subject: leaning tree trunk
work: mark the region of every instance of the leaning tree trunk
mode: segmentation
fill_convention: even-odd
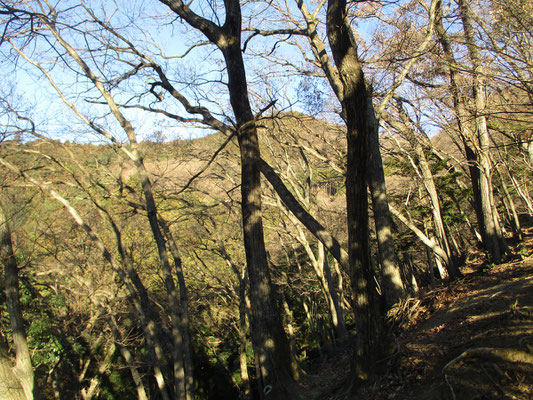
[[[507,209],[508,213],[508,217],[513,233],[513,237],[519,240],[523,240],[523,235],[518,215],[514,201],[510,193],[506,182],[502,173],[497,165],[495,165],[496,174],[500,182],[501,188],[503,192],[503,200],[504,204]]]
[[[271,166],[266,161],[262,159],[260,163],[261,172],[271,185],[278,195],[283,203],[287,208],[326,248],[332,255],[344,268],[348,269],[349,262],[348,255],[334,236],[302,206],[290,191],[285,185],[282,180]]]
[[[0,331],[0,398],[7,400],[27,400],[20,381],[14,369],[8,353],[8,349],[5,340]]]

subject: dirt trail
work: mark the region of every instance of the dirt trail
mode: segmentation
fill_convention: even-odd
[[[501,265],[485,274],[472,274],[440,293],[428,293],[421,306],[431,314],[400,336],[400,353],[396,367],[391,373],[396,384],[389,385],[382,395],[374,398],[429,399],[533,399],[533,256],[522,261]],[[441,308],[432,313],[430,309]]]
[[[439,400],[533,399],[533,229],[529,230],[528,240],[521,245],[522,258],[490,268],[479,266],[465,270],[465,277],[449,284],[431,290],[408,303],[396,331],[397,353],[386,362],[386,372],[372,386],[360,390],[356,398],[360,400],[419,399]],[[333,400],[346,399],[340,384],[348,376],[350,355],[347,351],[334,361],[324,363],[322,376],[329,375],[338,389],[321,398]]]

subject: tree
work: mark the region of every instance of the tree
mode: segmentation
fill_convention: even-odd
[[[5,398],[11,400],[27,400],[38,398],[38,390],[35,384],[34,375],[26,333],[25,324],[20,304],[19,289],[18,267],[15,257],[9,225],[9,220],[6,214],[3,198],[0,198],[0,261],[4,268],[4,288],[11,329],[11,335],[15,350],[15,366],[11,366],[12,360],[8,353],[7,338],[2,334],[0,338],[0,394]]]
[[[449,71],[450,88],[457,121],[463,142],[466,156],[468,161],[474,195],[474,205],[484,245],[491,259],[498,264],[501,260],[502,254],[507,251],[497,214],[497,210],[494,203],[492,189],[488,134],[484,113],[485,103],[483,91],[483,80],[481,72],[482,65],[474,42],[469,9],[465,2],[459,1],[460,14],[463,24],[463,30],[473,69],[472,73],[474,96],[473,114],[467,110],[467,99],[461,92],[461,85],[457,63],[447,34],[443,24],[442,2],[439,2],[437,25],[437,36],[442,48]],[[475,127],[471,124],[470,119],[472,115],[475,119]]]
[[[389,211],[381,156],[379,148],[379,121],[375,120],[375,132],[368,138],[368,178],[372,201],[381,268],[382,282],[385,300],[388,307],[398,301],[404,293],[405,288],[401,277],[399,260],[396,254],[392,233],[392,222]],[[320,66],[334,93],[344,110],[344,91],[342,78],[337,66],[331,65],[325,45],[319,37],[317,27],[318,23],[317,15],[322,5],[317,6],[314,12],[311,14],[303,2],[298,2],[298,6],[304,18],[306,28],[305,32],[314,56],[316,65]],[[402,80],[398,80],[395,87],[390,90],[388,94],[392,94]],[[380,107],[380,114],[384,109],[388,99]],[[344,121],[347,125],[346,115],[343,115]]]
[[[169,255],[169,246],[179,275],[181,269],[180,260],[172,236],[167,233],[165,238],[161,225],[161,219],[154,196],[153,185],[147,173],[139,147],[135,130],[130,122],[119,108],[110,91],[77,50],[63,36],[64,32],[58,29],[57,21],[58,11],[46,2],[34,2],[23,9],[3,5],[3,12],[16,20],[38,21],[50,36],[52,49],[62,53],[79,68],[79,75],[87,79],[101,97],[111,113],[128,138],[130,146],[124,146],[110,133],[99,126],[77,109],[75,105],[68,100],[43,65],[31,59],[15,42],[24,33],[16,30],[7,39],[17,54],[42,73],[54,88],[61,99],[87,127],[115,144],[134,163],[141,185],[144,201],[143,205],[157,249],[161,270],[163,274],[170,311],[172,327],[172,376],[172,392],[179,398],[192,399],[194,388],[192,376],[192,364],[191,347],[186,309],[187,305],[179,302],[186,301],[186,297],[183,279],[178,279],[182,285],[180,294],[175,286]],[[101,26],[105,33],[111,29],[102,23],[90,9],[82,5],[82,9]],[[165,384],[160,376],[160,391],[166,394]],[[81,34],[88,35],[88,31]],[[88,53],[92,52],[89,46]]]
[[[446,257],[438,262],[441,278],[445,278],[449,276],[454,279],[460,276],[460,272],[457,265],[456,255],[453,254],[448,239],[448,233],[444,223],[441,204],[434,178],[426,154],[426,147],[431,146],[430,142],[425,133],[419,126],[417,130],[421,133],[415,131],[416,125],[408,115],[401,101],[396,101],[396,108],[398,115],[398,119],[394,120],[390,114],[384,118],[389,124],[399,131],[402,136],[412,147],[412,156],[408,153],[407,155],[412,162],[414,167],[429,198],[430,206],[433,216],[433,222],[435,234],[440,248],[446,253]],[[440,267],[441,262],[444,266]]]
[[[296,398],[298,390],[295,382],[298,378],[298,372],[293,370],[288,342],[273,296],[271,280],[267,262],[262,221],[260,166],[261,158],[255,120],[249,101],[245,69],[241,51],[241,32],[242,16],[239,0],[224,0],[225,20],[222,27],[196,14],[184,2],[161,0],[190,25],[204,34],[208,40],[222,52],[226,66],[230,101],[236,120],[236,127],[241,159],[241,191],[243,235],[247,267],[250,285],[250,296],[252,308],[251,323],[251,332],[256,358],[261,375],[260,380],[260,392],[272,398]]]
[[[372,365],[379,353],[379,343],[382,320],[379,311],[379,302],[375,288],[374,273],[370,260],[369,245],[368,210],[367,193],[368,171],[367,157],[369,137],[377,130],[371,96],[367,87],[362,67],[347,19],[347,9],[345,0],[330,0],[328,4],[327,17],[327,32],[332,52],[343,86],[343,114],[347,127],[346,199],[347,205],[348,239],[348,250],[350,261],[350,272],[354,296],[354,310],[356,318],[357,341],[353,364],[354,379],[356,384],[368,380],[372,370]]]

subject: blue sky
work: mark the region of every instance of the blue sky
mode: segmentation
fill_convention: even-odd
[[[116,2],[105,2],[105,12],[99,5],[100,1],[89,2],[100,17],[114,26],[119,26],[122,33],[157,59],[192,103],[202,104],[223,119],[225,113],[230,114],[226,87],[216,80],[226,80],[220,52],[211,45],[196,48],[184,59],[172,58],[183,54],[194,43],[204,40],[201,34],[181,24],[168,9],[155,0],[120,0]],[[4,93],[13,86],[22,99],[14,104],[19,108],[28,110],[41,131],[65,140],[95,140],[94,134],[88,133],[86,128],[62,102],[41,73],[19,58],[17,65],[5,58],[0,64],[1,89]],[[42,38],[36,37],[33,48],[26,49],[31,56],[47,63],[59,61],[56,65],[48,64],[47,68],[72,102],[90,118],[114,132],[121,141],[126,139],[114,119],[109,117],[107,107],[88,102],[99,98],[91,83],[74,73],[80,69],[72,63],[70,67],[64,63]],[[258,37],[252,40],[245,55],[250,91],[257,110],[270,100],[269,96],[277,98],[279,107],[287,107],[292,101],[294,111],[306,111],[302,105],[294,104],[301,79],[296,75],[288,79],[279,76],[282,67],[256,60],[252,54],[273,48],[272,38],[264,39]],[[205,130],[185,128],[165,118],[137,110],[125,110],[125,114],[133,121],[140,139],[152,137],[155,131],[161,130],[168,139],[183,138],[205,134]],[[131,101],[131,93],[146,89],[153,79],[149,77],[130,78],[128,85],[113,91],[118,102]],[[263,2],[250,3],[244,9],[245,14],[262,12],[265,27],[276,26],[272,12],[265,12]],[[292,60],[296,63],[304,63],[294,48],[282,44],[275,51],[278,59]],[[368,41],[372,34],[374,19],[359,19],[356,27],[363,40]],[[94,43],[95,38],[89,37],[88,42],[75,31],[65,30],[66,37],[79,47]],[[162,103],[168,111],[186,116],[175,100]],[[104,64],[106,54],[100,53],[102,65],[108,72],[115,70],[126,70],[123,64]],[[207,0],[193,3],[197,10],[205,10],[204,15],[213,18]],[[154,102],[155,97],[148,95],[140,98],[140,104],[158,106],[162,104]],[[58,8],[78,4],[75,0],[58,1]],[[73,9],[66,22],[84,13],[83,9]],[[10,51],[9,43],[3,43],[0,52],[5,54]],[[318,85],[324,93],[329,91],[327,84]],[[187,83],[201,83],[197,90]],[[158,48],[164,52],[167,59],[158,55]],[[290,11],[300,19],[298,10]],[[308,3],[308,7],[313,10],[315,3]],[[295,2],[289,2],[289,7],[295,7]],[[97,63],[92,65],[98,73]],[[86,57],[87,62],[91,63],[90,57]],[[88,25],[93,30],[95,25]],[[271,76],[264,76],[269,71]]]

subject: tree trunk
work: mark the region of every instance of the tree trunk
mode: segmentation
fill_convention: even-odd
[[[239,303],[239,332],[238,332],[240,344],[239,345],[239,361],[242,384],[242,389],[246,397],[251,399],[251,386],[248,371],[248,367],[246,351],[247,341],[248,343],[247,332],[249,331],[248,320],[250,313],[250,304],[245,285],[246,281],[244,274],[240,280],[239,291],[240,302]]]
[[[327,33],[333,56],[343,84],[343,112],[347,127],[347,157],[346,190],[348,233],[348,250],[350,265],[350,272],[354,296],[354,309],[357,334],[356,347],[352,364],[354,383],[354,389],[361,383],[368,380],[378,353],[379,338],[382,323],[379,311],[377,292],[375,287],[374,274],[370,259],[367,188],[368,149],[369,139],[376,128],[373,108],[355,45],[352,41],[350,27],[347,22],[346,0],[329,0],[327,12]]]
[[[491,260],[497,263],[501,261],[502,253],[507,251],[503,236],[495,213],[497,213],[494,203],[491,178],[492,174],[489,156],[488,133],[486,122],[486,117],[482,114],[485,109],[481,69],[482,65],[475,43],[469,16],[469,7],[463,0],[458,1],[465,37],[474,70],[473,77],[475,120],[476,135],[469,126],[470,114],[466,108],[465,103],[460,92],[458,72],[453,51],[448,39],[442,20],[442,2],[439,2],[436,29],[439,41],[443,49],[446,60],[448,64],[450,76],[450,86],[460,133],[464,144],[466,157],[468,161],[474,195],[474,206],[483,240],[483,244],[488,253]]]
[[[8,349],[6,345],[5,339],[0,333],[0,398],[7,400],[27,400],[24,390],[13,366],[8,353]]]
[[[260,375],[259,385],[262,396],[266,396],[270,399],[287,399],[297,398],[298,388],[296,382],[299,373],[293,368],[288,340],[281,321],[281,314],[274,300],[264,240],[262,217],[260,167],[261,159],[257,131],[248,97],[248,91],[244,65],[240,48],[241,30],[241,15],[239,1],[233,0],[226,3],[227,16],[225,26],[224,39],[217,43],[224,56],[227,69],[230,100],[237,123],[239,145],[241,160],[241,204],[245,252],[250,286],[251,314],[251,335],[256,358],[260,363]]]
[[[390,206],[390,210],[393,215],[397,218],[415,234],[422,242],[426,246],[437,256],[443,259],[448,258],[446,253],[431,237],[431,239],[423,232],[397,210],[392,206]]]
[[[37,390],[35,386],[33,368],[31,362],[31,358],[25,332],[24,321],[20,304],[18,281],[18,268],[14,253],[8,219],[1,203],[0,205],[0,261],[4,266],[4,285],[5,295],[12,333],[12,338],[15,350],[15,354],[16,362],[12,372],[22,388],[25,398],[29,400],[37,397]],[[8,363],[7,352],[2,358],[6,358],[6,368]],[[7,376],[10,380],[8,371],[4,371]]]
[[[392,219],[390,213],[386,189],[381,153],[379,147],[379,135],[377,123],[369,137],[368,175],[376,233],[378,245],[378,251],[381,267],[381,278],[386,306],[388,308],[398,301],[406,293],[406,288],[401,276],[400,262],[397,255],[394,245],[394,240],[392,234]]]
[[[489,243],[489,255],[493,262],[499,263],[503,255],[509,252],[499,221],[499,217],[494,198],[492,183],[492,166],[490,152],[490,139],[487,125],[486,110],[486,104],[484,91],[483,62],[476,46],[472,24],[473,19],[471,6],[464,0],[458,0],[460,16],[463,24],[463,30],[467,48],[473,67],[474,110],[477,132],[479,139],[479,146],[478,151],[479,155],[481,175],[480,184],[482,206],[484,215],[485,227]]]
[[[405,286],[402,281],[400,263],[395,250],[392,234],[392,220],[389,210],[381,155],[379,145],[379,124],[373,117],[373,132],[369,134],[368,171],[368,183],[372,197],[372,201],[381,268],[381,278],[386,306],[390,306],[400,299],[405,292]],[[344,83],[339,70],[334,69],[329,61],[328,54],[322,41],[316,29],[318,22],[316,18],[316,12],[311,14],[302,0],[296,2],[306,22],[307,36],[315,58],[324,72],[336,96],[344,109]],[[342,264],[341,260],[332,252],[333,256]]]

